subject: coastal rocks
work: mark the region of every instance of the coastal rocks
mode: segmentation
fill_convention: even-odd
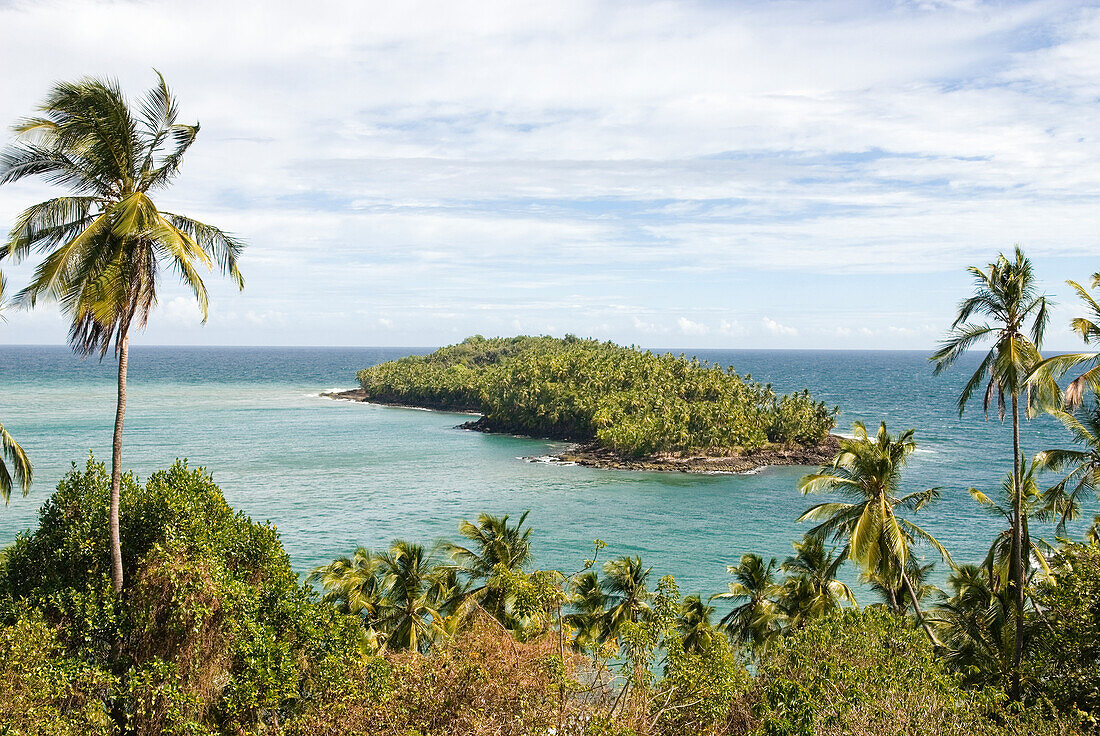
[[[537,458],[522,458],[526,461],[565,465],[579,465],[593,468],[694,473],[750,473],[763,467],[777,465],[799,465],[812,466],[830,463],[839,450],[838,437],[830,434],[822,443],[813,446],[775,445],[732,456],[718,456],[662,454],[637,458],[623,455],[596,443],[574,444],[557,456],[541,456]],[[367,402],[404,408],[439,409],[431,406],[410,406],[368,396],[364,389],[321,393],[323,397],[341,400]],[[460,429],[489,433],[502,433],[499,429],[494,428],[485,416],[457,425]],[[449,408],[444,411],[461,411]]]
[[[595,444],[580,445],[569,449],[558,456],[562,461],[595,468],[696,473],[748,473],[770,465],[820,465],[830,462],[839,450],[838,438],[830,434],[825,441],[815,446],[772,446],[733,456],[681,456],[669,454],[636,458],[624,456],[609,449]]]

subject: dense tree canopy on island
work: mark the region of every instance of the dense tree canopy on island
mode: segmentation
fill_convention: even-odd
[[[734,370],[671,354],[662,355],[589,339],[540,337],[486,338],[476,336],[425,356],[411,356],[358,371],[357,379],[369,398],[382,402],[480,412],[491,430],[587,442],[591,441],[631,457],[667,453],[735,454],[764,447],[771,443],[807,445],[821,443],[835,424],[836,409],[814,400],[807,391],[780,396],[769,386],[738,375]]]

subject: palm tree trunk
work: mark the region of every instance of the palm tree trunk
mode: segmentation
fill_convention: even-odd
[[[1022,501],[1022,475],[1019,430],[1019,415],[1018,396],[1014,394],[1012,398],[1013,462],[1013,497],[1010,563],[1010,577],[1015,588],[1014,592],[1016,620],[1013,665],[1010,690],[1010,694],[1013,700],[1020,700],[1020,669],[1022,661],[1023,645],[1024,587],[1025,581],[1022,560],[1022,534],[1021,523]]]
[[[121,549],[119,514],[122,465],[122,437],[126,403],[126,389],[129,341],[127,332],[123,332],[118,343],[118,368],[117,405],[113,439],[110,509],[109,514],[112,582],[115,593],[120,593],[123,585],[123,573]]]
[[[902,573],[902,581],[918,620],[933,646],[940,645],[926,620],[911,582],[906,574]]]

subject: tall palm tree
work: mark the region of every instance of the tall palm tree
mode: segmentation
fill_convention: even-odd
[[[778,562],[773,558],[766,564],[758,554],[750,553],[742,555],[739,565],[727,567],[727,572],[735,578],[729,583],[727,592],[713,596],[711,600],[732,600],[736,606],[718,622],[734,640],[745,643],[754,648],[766,646],[772,642],[779,633],[783,620],[783,613],[775,601],[782,591],[775,577]]]
[[[115,81],[89,78],[55,85],[37,115],[15,126],[20,139],[0,155],[0,185],[36,176],[72,192],[32,206],[18,216],[0,255],[19,262],[35,251],[46,253],[29,284],[15,299],[30,307],[40,299],[56,300],[71,319],[69,342],[79,355],[99,354],[102,359],[113,344],[118,361],[117,404],[113,439],[110,526],[113,586],[121,592],[123,575],[118,516],[123,422],[125,417],[127,371],[131,330],[143,328],[157,302],[157,287],[165,268],[171,268],[194,294],[205,322],[209,298],[199,270],[217,267],[243,289],[243,280],[236,263],[244,244],[215,227],[184,216],[160,210],[150,196],[166,188],[177,174],[184,154],[197,137],[199,126],[177,123],[178,106],[159,72],[158,84],[132,109]]]
[[[479,515],[476,524],[464,519],[459,529],[461,535],[473,543],[468,547],[446,542],[442,548],[454,560],[457,567],[473,581],[484,581],[482,585],[471,590],[470,594],[478,598],[484,608],[506,625],[507,593],[497,577],[500,570],[521,571],[531,560],[530,527],[523,527],[529,511],[525,511],[514,525],[509,524],[509,515],[495,516],[484,513]]]
[[[33,477],[33,470],[29,459],[22,448],[0,423],[0,493],[6,505],[9,501],[11,492],[14,486],[18,486],[25,497],[28,493]],[[0,313],[4,306],[4,292],[5,282],[4,275],[0,271]]]
[[[388,550],[379,557],[386,597],[388,602],[379,622],[382,629],[386,631],[386,648],[397,650],[422,651],[444,631],[444,615],[441,610],[447,602],[439,597],[438,576],[440,572],[430,553],[420,545],[396,539]]]
[[[1045,492],[1046,508],[1058,516],[1057,534],[1064,534],[1066,523],[1079,515],[1083,496],[1096,494],[1100,489],[1100,397],[1094,397],[1091,402],[1072,413],[1058,409],[1049,412],[1062,422],[1082,449],[1053,449],[1038,453],[1035,458],[1036,469],[1064,473],[1063,477]]]
[[[1079,406],[1087,390],[1091,389],[1095,393],[1100,392],[1100,351],[1060,355],[1045,359],[1036,365],[1029,376],[1029,381],[1056,380],[1075,367],[1091,364],[1087,369],[1067,386],[1063,397],[1065,409],[1071,411]],[[1075,281],[1066,281],[1075,291],[1085,307],[1088,316],[1074,318],[1071,322],[1072,329],[1079,334],[1086,345],[1096,344],[1100,343],[1100,304],[1089,294],[1088,290]],[[1094,289],[1100,287],[1100,272],[1092,275],[1090,287]]]
[[[806,535],[802,541],[792,543],[797,553],[786,559],[779,568],[789,576],[783,585],[783,592],[780,602],[788,617],[795,623],[817,618],[845,603],[855,604],[855,596],[848,585],[837,579],[837,574],[846,557],[844,553],[838,554],[834,550],[826,550],[823,539]]]
[[[952,562],[949,553],[933,536],[912,522],[897,515],[897,511],[916,512],[939,497],[939,489],[933,488],[898,496],[903,469],[916,446],[913,429],[903,432],[895,438],[887,432],[885,422],[881,423],[876,437],[872,439],[861,422],[853,424],[854,439],[840,438],[840,451],[831,464],[799,480],[799,490],[805,494],[822,492],[837,493],[848,498],[850,502],[826,502],[815,505],[802,514],[798,521],[811,520],[821,522],[806,534],[811,537],[830,538],[846,543],[842,553],[859,565],[865,574],[876,574],[886,581],[896,581],[909,597],[918,618],[930,639],[935,641],[933,633],[924,619],[915,588],[907,570],[913,542],[922,540],[931,545],[948,563]]]
[[[1021,522],[1022,474],[1019,428],[1019,398],[1024,394],[1026,408],[1030,411],[1033,391],[1046,404],[1056,392],[1051,378],[1031,375],[1042,359],[1039,351],[1049,318],[1047,298],[1038,293],[1031,264],[1017,245],[1013,261],[1003,254],[984,271],[976,266],[968,269],[974,278],[975,288],[973,295],[962,301],[951,329],[938,350],[931,357],[937,374],[952,366],[965,351],[990,338],[994,342],[957,399],[960,417],[975,391],[985,382],[983,409],[987,415],[995,397],[997,401],[999,418],[1004,419],[1006,395],[1011,401],[1014,494],[1012,506],[1011,585],[1015,586],[1016,614],[1022,623],[1025,579]],[[1024,628],[1017,625],[1016,663],[1017,670],[1022,659]],[[1020,694],[1018,673],[1012,681],[1012,695],[1017,700]],[[975,315],[982,315],[992,322],[970,322]]]

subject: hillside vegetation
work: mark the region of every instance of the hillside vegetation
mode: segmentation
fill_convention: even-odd
[[[357,378],[368,399],[383,402],[482,413],[486,429],[582,442],[592,442],[626,455],[637,457],[662,453],[736,454],[775,444],[813,445],[823,441],[835,424],[836,409],[814,400],[807,391],[780,396],[771,387],[738,375],[735,371],[681,356],[648,352],[589,339],[540,337],[486,338],[476,336],[425,356],[411,356],[358,371]]]

